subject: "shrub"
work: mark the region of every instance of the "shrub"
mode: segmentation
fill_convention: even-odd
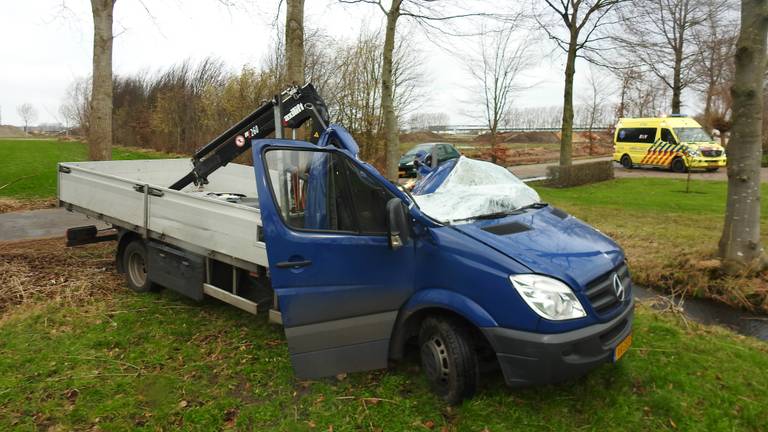
[[[556,187],[570,187],[614,179],[613,166],[613,161],[597,161],[567,166],[561,166],[557,165],[547,167],[548,185]]]

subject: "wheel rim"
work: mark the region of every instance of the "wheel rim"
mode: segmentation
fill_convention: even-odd
[[[139,287],[144,286],[147,277],[146,273],[146,269],[145,262],[143,255],[137,252],[134,252],[129,255],[128,260],[128,274],[133,284]]]
[[[421,354],[426,375],[434,382],[443,386],[447,385],[450,371],[450,365],[446,346],[440,337],[434,336],[422,345],[421,350]]]
[[[628,156],[624,156],[621,161],[623,166],[626,168],[632,167],[631,166],[631,162]]]

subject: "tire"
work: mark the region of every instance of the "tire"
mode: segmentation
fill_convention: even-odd
[[[718,168],[707,168],[706,171],[707,172],[713,173],[718,171],[719,170],[719,166]]]
[[[687,169],[684,162],[682,158],[675,158],[671,163],[670,167],[671,171],[678,173],[682,173],[686,172]]]
[[[624,154],[621,158],[620,161],[621,165],[626,169],[631,169],[633,168],[633,164],[631,158],[628,154]]]
[[[422,323],[419,335],[420,354],[422,367],[433,391],[449,404],[454,405],[474,395],[478,386],[479,374],[478,359],[468,329],[458,321],[442,318],[427,318]]]
[[[136,292],[142,293],[152,291],[152,284],[147,276],[146,266],[147,262],[147,254],[146,247],[141,240],[133,240],[124,248],[122,259],[122,266],[125,272],[126,281],[130,289]]]

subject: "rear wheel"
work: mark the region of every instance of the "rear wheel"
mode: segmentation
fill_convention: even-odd
[[[670,167],[673,172],[682,173],[686,171],[686,167],[684,162],[682,158],[678,158],[673,160]]]
[[[433,391],[450,404],[458,404],[464,399],[469,398],[475,393],[478,384],[479,374],[478,359],[468,329],[462,324],[454,320],[441,318],[426,318],[422,324],[419,336],[420,355],[422,366]]]
[[[620,162],[623,167],[627,169],[631,169],[633,168],[633,164],[630,156],[626,154],[625,154],[621,157]]]
[[[146,247],[141,240],[132,240],[125,248],[123,252],[123,268],[125,272],[126,281],[131,289],[136,292],[147,292],[152,290],[152,284],[147,277],[147,256]]]

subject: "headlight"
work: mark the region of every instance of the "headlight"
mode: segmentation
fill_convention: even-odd
[[[510,275],[510,280],[517,291],[533,311],[543,318],[551,320],[563,320],[579,318],[586,316],[584,309],[570,287],[558,280],[545,276],[533,274]]]
[[[414,164],[414,160],[411,161],[405,164],[407,166],[413,166]]]
[[[697,149],[688,149],[687,152],[688,156],[691,157],[697,157],[701,156],[701,152]]]

